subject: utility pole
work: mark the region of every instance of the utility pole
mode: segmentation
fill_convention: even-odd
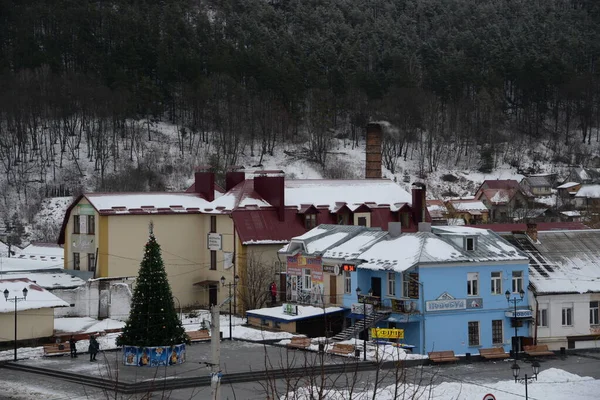
[[[221,374],[220,365],[220,305],[211,305],[211,347],[212,353],[211,376],[211,400],[221,400],[220,387]]]

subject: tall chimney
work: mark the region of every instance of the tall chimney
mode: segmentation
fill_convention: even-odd
[[[194,188],[196,193],[200,194],[204,199],[210,202],[214,201],[215,181],[215,175],[210,166],[202,166],[196,168]]]
[[[257,171],[254,180],[254,189],[263,199],[276,208],[280,222],[285,220],[285,196],[284,192],[285,182],[284,172],[280,170],[265,171]]]
[[[533,242],[538,242],[538,234],[537,223],[527,223],[527,228],[526,233],[530,238]]]
[[[382,161],[381,151],[382,135],[382,126],[378,123],[367,123],[366,150],[366,164],[365,179],[381,179],[382,175],[381,171]]]
[[[424,183],[418,182],[414,182],[411,187],[412,197],[412,202],[411,207],[413,218],[413,223],[417,226],[422,222],[426,222],[425,220],[426,212],[425,214],[426,206],[426,188]]]
[[[226,173],[226,182],[225,191],[228,192],[234,187],[245,180],[245,172],[243,171],[244,167],[242,166],[231,166]]]

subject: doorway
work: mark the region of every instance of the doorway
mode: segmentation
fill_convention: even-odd
[[[379,277],[371,277],[371,285],[372,295],[375,297],[381,298],[381,292],[382,294],[381,287],[381,278]]]
[[[217,304],[217,294],[218,289],[217,285],[212,284],[210,285],[209,286],[209,306],[212,306]]]
[[[329,276],[330,280],[330,286],[329,290],[330,294],[330,304],[336,304],[337,302],[337,276],[335,275],[331,275]]]

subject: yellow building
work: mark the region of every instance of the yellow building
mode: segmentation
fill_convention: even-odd
[[[461,219],[465,221],[465,224],[471,225],[472,224],[483,224],[489,222],[489,210],[482,201],[471,199],[453,199],[446,202],[446,206],[448,210],[448,218]]]

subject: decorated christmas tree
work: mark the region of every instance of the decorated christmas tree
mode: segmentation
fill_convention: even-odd
[[[160,247],[155,238],[151,223],[149,239],[145,246],[144,255],[141,264],[132,299],[131,311],[122,333],[117,340],[117,346],[127,345],[143,347],[148,346],[161,346],[174,345],[188,342],[188,338],[182,325],[175,308],[171,290],[161,255]]]

